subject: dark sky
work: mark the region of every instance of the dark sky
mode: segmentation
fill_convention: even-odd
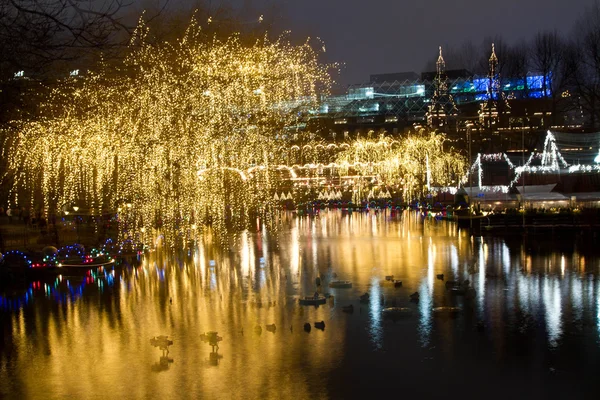
[[[468,39],[479,46],[485,37],[499,35],[509,43],[522,40],[530,40],[535,33],[541,30],[555,30],[566,35],[570,34],[577,19],[594,0],[357,0],[233,0],[233,2],[260,11],[275,4],[279,14],[281,27],[292,30],[295,36],[320,37],[326,44],[326,61],[337,61],[345,64],[338,81],[342,84],[367,82],[370,74],[409,71],[421,72],[429,59],[436,56],[438,46],[459,46]],[[219,0],[212,0],[213,5],[218,4]]]

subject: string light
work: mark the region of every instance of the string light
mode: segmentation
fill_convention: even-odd
[[[42,107],[42,117],[36,121],[16,121],[8,159],[8,165],[14,176],[14,185],[10,191],[10,203],[28,208],[42,206],[55,213],[64,203],[85,204],[93,215],[120,210],[118,216],[122,230],[121,241],[158,228],[172,244],[188,240],[193,234],[191,226],[209,225],[219,232],[246,227],[260,214],[268,225],[273,219],[273,190],[278,187],[280,173],[272,168],[283,163],[277,150],[283,143],[275,138],[288,127],[298,125],[302,109],[315,108],[319,93],[327,93],[332,81],[328,72],[336,65],[322,65],[310,44],[292,45],[285,36],[273,41],[263,38],[248,47],[237,34],[225,40],[206,38],[198,24],[193,20],[182,38],[172,43],[148,44],[149,29],[141,23],[133,35],[131,52],[122,65],[112,70],[106,67],[82,80],[62,82]],[[265,167],[252,171],[252,180],[241,173],[255,164]],[[44,204],[35,201],[40,193]]]

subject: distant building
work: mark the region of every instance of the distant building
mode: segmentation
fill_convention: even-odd
[[[368,83],[350,85],[345,94],[325,97],[321,100],[320,108],[311,114],[306,129],[315,129],[337,138],[365,134],[370,131],[385,131],[391,134],[399,134],[414,127],[427,126],[447,133],[454,141],[463,142],[469,130],[481,151],[499,151],[522,150],[522,130],[529,135],[535,133],[542,138],[546,129],[578,131],[582,127],[581,116],[576,113],[563,111],[553,105],[552,77],[533,73],[520,77],[500,76],[497,70],[498,60],[492,47],[488,76],[474,75],[466,70],[447,70],[440,50],[435,72],[423,72],[420,76],[413,72],[405,72],[371,75]]]

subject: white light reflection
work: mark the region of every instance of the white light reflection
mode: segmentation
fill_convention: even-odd
[[[296,219],[296,223],[291,230],[291,246],[290,265],[290,269],[293,276],[295,276],[298,274],[300,261],[300,251],[299,234],[298,223]]]
[[[453,274],[453,280],[458,280],[458,270],[459,260],[458,253],[457,249],[455,245],[451,245],[450,252],[450,259],[451,267]]]
[[[478,288],[477,292],[478,300],[478,309],[480,314],[480,318],[483,318],[485,298],[485,292],[486,270],[486,262],[485,264],[486,257],[483,245],[479,247],[478,274]],[[487,249],[487,244],[485,246]]]
[[[432,244],[432,239],[430,236],[430,241],[428,249],[428,272],[427,276],[428,294],[430,298],[433,293],[434,277],[434,266],[436,255],[436,246]]]
[[[546,276],[543,280],[542,293],[545,311],[545,317],[549,344],[552,348],[557,346],[557,340],[562,336],[562,329],[561,320],[562,312],[560,286],[557,279]]]
[[[374,213],[371,218],[372,232],[372,236],[377,236],[378,230],[378,226],[377,217]]]
[[[250,248],[248,240],[248,233],[246,230],[241,233],[240,241],[241,239],[241,248],[240,257],[242,276],[245,277],[249,275],[250,273],[251,258],[250,257]]]
[[[210,290],[215,290],[217,286],[217,279],[215,271],[215,267],[210,267]]]
[[[596,292],[597,306],[596,304],[597,310],[597,325],[599,337],[600,335],[600,280],[598,280]]]
[[[569,272],[568,275],[571,281],[571,299],[573,308],[574,318],[575,321],[581,321],[583,317],[583,283],[580,278],[573,274],[574,273]]]
[[[198,244],[198,265],[200,272],[200,277],[202,282],[204,283],[206,279],[206,263],[205,254],[204,243],[200,241]]]
[[[429,340],[432,322],[432,297],[429,295],[430,291],[428,285],[426,281],[422,281],[419,290],[420,297],[419,302],[420,317],[419,326],[419,330],[422,348],[429,345]]]
[[[371,321],[370,330],[370,334],[377,349],[382,348],[382,338],[381,315],[381,289],[379,285],[379,279],[375,276],[371,278],[370,303],[370,315]]]
[[[511,267],[510,260],[510,252],[507,245],[504,242],[502,245],[502,263],[505,276],[508,276],[510,273],[510,265]]]

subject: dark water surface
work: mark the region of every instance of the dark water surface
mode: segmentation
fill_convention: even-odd
[[[144,258],[140,267],[99,270],[85,276],[65,276],[3,291],[0,298],[0,398],[157,398],[338,398],[415,396],[421,398],[597,398],[600,387],[600,260],[596,248],[576,245],[573,236],[543,240],[531,237],[514,239],[471,237],[449,223],[416,217],[414,213],[343,214],[337,210],[310,217],[285,216],[276,241],[263,231],[243,233],[229,250],[220,250],[207,239],[193,252],[174,255],[158,251]],[[334,300],[317,308],[298,305],[298,296],[314,294],[316,276],[321,275],[325,291],[334,294]],[[470,279],[473,296],[454,295],[446,288],[445,281]],[[394,321],[384,319],[381,310],[392,305],[411,308],[413,315]],[[167,334],[174,342],[167,357],[150,344],[151,337]],[[216,354],[200,336],[207,331],[217,331],[223,339]],[[353,289],[330,289],[326,286],[334,274],[354,282]],[[435,314],[433,307],[456,306],[462,309],[455,317]],[[326,329],[304,332],[303,324],[324,320]],[[357,298],[366,291],[377,301],[362,305]],[[400,289],[383,280],[386,274],[404,282]],[[413,292],[421,293],[418,304],[408,300]],[[341,307],[354,304],[354,314],[344,313]],[[267,331],[267,324],[276,324],[275,332]]]

